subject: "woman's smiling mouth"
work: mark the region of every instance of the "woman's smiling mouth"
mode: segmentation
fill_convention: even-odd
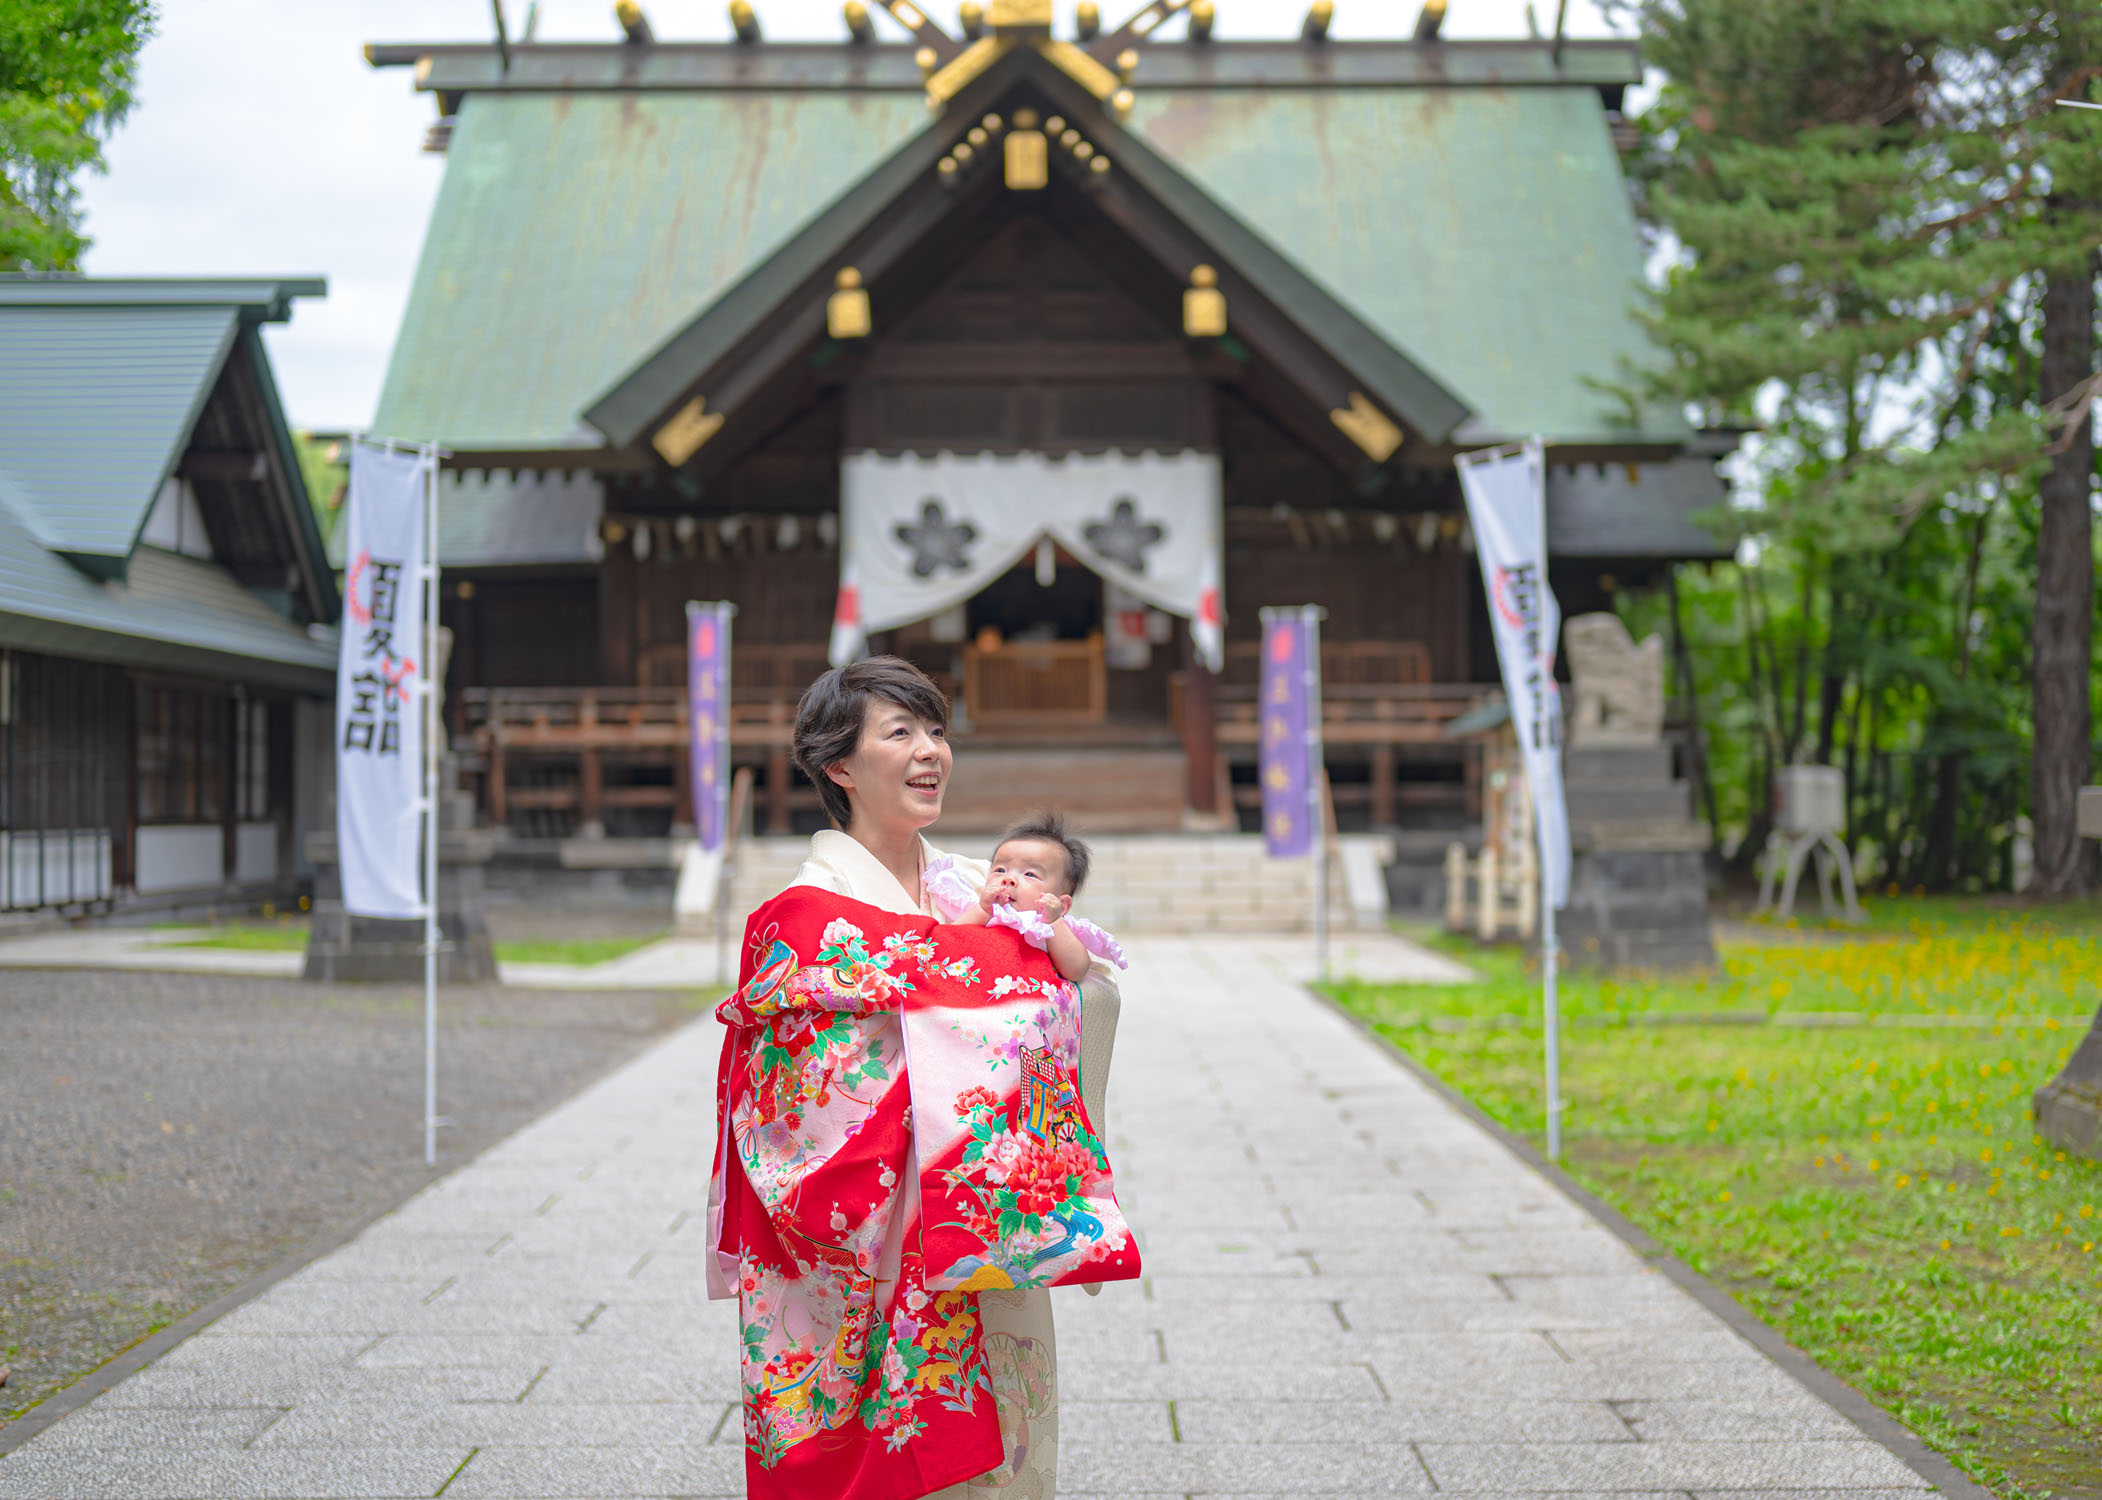
[[[939,795],[941,788],[941,778],[938,773],[926,773],[907,779],[906,786],[925,795]]]

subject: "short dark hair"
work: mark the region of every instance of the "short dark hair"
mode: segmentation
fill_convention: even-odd
[[[826,813],[843,829],[851,820],[851,805],[845,791],[825,773],[851,755],[859,744],[871,699],[889,702],[946,731],[950,706],[938,686],[918,666],[896,656],[873,656],[821,674],[805,691],[798,704],[791,749],[794,762],[813,782]]]
[[[995,848],[1020,840],[1044,842],[1060,847],[1064,852],[1067,864],[1068,894],[1077,894],[1090,872],[1091,854],[1086,843],[1069,833],[1063,815],[1044,809],[1031,814],[1008,828],[1001,836]]]

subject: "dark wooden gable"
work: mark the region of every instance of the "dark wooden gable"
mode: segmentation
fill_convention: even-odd
[[[197,421],[177,469],[195,492],[215,560],[247,587],[283,593],[303,622],[332,618],[334,591],[320,571],[321,550],[300,476],[272,418],[275,395],[247,337],[236,340]]]
[[[849,448],[1071,452],[1119,447],[1172,450],[1213,445],[1208,389],[1178,327],[1178,290],[1157,272],[1078,241],[1051,211],[1012,212],[938,285],[878,338],[863,370],[847,385]]]

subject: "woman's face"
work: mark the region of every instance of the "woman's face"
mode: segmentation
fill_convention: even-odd
[[[854,752],[827,773],[847,792],[855,825],[926,827],[938,820],[953,755],[942,727],[920,718],[899,704],[875,698],[866,709],[861,738]]]

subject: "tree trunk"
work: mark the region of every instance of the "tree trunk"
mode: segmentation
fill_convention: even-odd
[[[2076,830],[2076,802],[2090,771],[2091,712],[2090,683],[2094,588],[2090,508],[2094,455],[2092,428],[2084,406],[2073,418],[2063,450],[2054,454],[2039,490],[2038,566],[2033,623],[2033,736],[2031,779],[2035,858],[2031,893],[2047,898],[2074,896],[2084,891],[2082,848]],[[2046,403],[2063,395],[2093,373],[2095,294],[2092,262],[2071,273],[2049,276],[2044,291],[2040,389]]]

